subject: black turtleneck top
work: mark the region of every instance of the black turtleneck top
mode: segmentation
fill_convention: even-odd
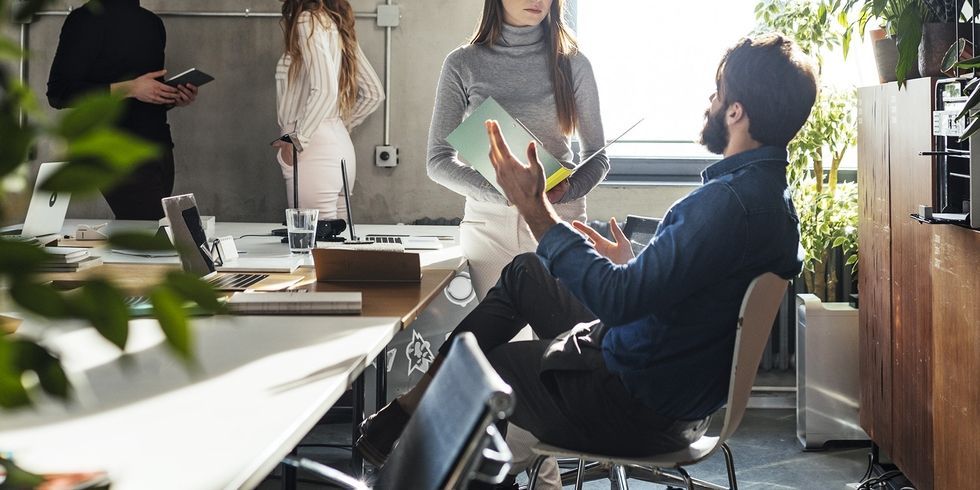
[[[132,79],[164,68],[166,37],[163,21],[153,13],[141,7],[138,0],[101,0],[89,2],[69,14],[62,28],[59,44],[49,75],[47,97],[52,107],[59,109],[70,107],[80,95],[96,92],[108,92],[111,84]],[[133,98],[127,98],[124,113],[116,125],[120,128],[157,143],[173,147],[167,119],[167,106],[141,102]]]

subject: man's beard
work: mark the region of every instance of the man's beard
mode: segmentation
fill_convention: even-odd
[[[714,114],[710,113],[710,107],[705,113],[705,122],[702,130],[700,143],[708,149],[711,153],[722,154],[728,145],[729,139],[729,135],[727,127],[725,124],[725,110],[720,110]]]

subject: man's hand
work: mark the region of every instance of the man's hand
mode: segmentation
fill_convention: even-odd
[[[160,105],[176,104],[180,93],[177,89],[156,80],[166,74],[167,70],[159,70],[161,71],[147,73],[141,76],[129,81],[112,84],[110,89],[115,93],[121,93],[126,97],[131,97],[143,102]]]
[[[293,166],[293,158],[292,145],[280,140],[275,141],[271,144],[276,150],[279,156],[283,162],[288,166]]]
[[[614,217],[609,220],[610,229],[615,241],[609,241],[594,229],[584,223],[577,221],[573,221],[574,228],[586,235],[597,252],[607,258],[614,263],[620,265],[625,264],[635,257],[629,240],[618,225]]]
[[[546,191],[546,195],[549,201],[553,204],[557,203],[562,200],[570,188],[570,184],[567,178],[557,184],[550,190]]]
[[[183,107],[189,105],[195,101],[198,93],[198,87],[192,84],[182,84],[177,86],[178,92],[175,104],[178,107]]]
[[[490,140],[490,159],[495,169],[497,183],[503,190],[506,198],[517,207],[535,236],[540,240],[547,231],[559,221],[555,212],[545,195],[545,180],[543,168],[538,160],[535,143],[530,143],[527,149],[528,164],[524,164],[514,156],[500,131],[499,124],[495,121],[487,121],[486,125]]]

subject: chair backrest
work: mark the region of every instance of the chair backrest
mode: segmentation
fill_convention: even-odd
[[[488,426],[511,415],[514,405],[511,388],[498,376],[480,350],[475,338],[466,332],[455,339],[449,353],[431,382],[398,442],[380,472],[375,489],[444,489],[465,487],[489,443]]]
[[[762,355],[771,332],[773,323],[787,289],[788,281],[772,273],[765,273],[755,278],[747,288],[739,313],[725,419],[717,445],[724,443],[735,431],[743,418],[758,369]]]
[[[628,215],[623,225],[623,230],[624,234],[630,241],[634,254],[639,254],[649,243],[659,226],[661,219],[634,215]]]

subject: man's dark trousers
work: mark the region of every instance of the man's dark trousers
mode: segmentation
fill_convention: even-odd
[[[701,436],[707,427],[708,420],[678,421],[658,415],[631,396],[617,374],[607,371],[600,347],[604,327],[589,310],[549,273],[536,254],[519,255],[502,271],[501,278],[475,310],[463,320],[453,333],[472,332],[494,368],[513,389],[517,404],[511,422],[529,431],[546,443],[572,449],[615,456],[644,456],[682,449]],[[509,342],[526,324],[531,326],[539,340],[520,342]],[[451,343],[448,339],[441,350],[446,351]]]

